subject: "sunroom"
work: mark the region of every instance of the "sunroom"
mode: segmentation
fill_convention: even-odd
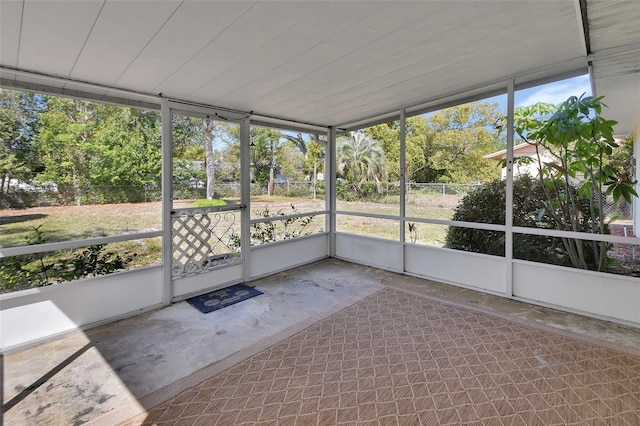
[[[533,200],[532,222],[522,222],[520,201],[532,199],[520,191],[517,147],[531,141],[519,125],[523,107],[539,102],[558,104],[571,95],[603,97],[602,117],[617,121],[612,130],[620,149],[627,148],[622,167],[632,187],[639,173],[640,89],[640,4],[636,1],[463,1],[457,2],[212,1],[0,1],[0,85],[6,93],[26,93],[47,108],[32,107],[41,129],[60,129],[61,116],[94,117],[104,110],[136,122],[136,134],[159,142],[143,157],[132,137],[108,153],[98,146],[84,165],[90,174],[111,161],[122,180],[131,164],[154,163],[156,177],[138,185],[79,183],[79,171],[56,177],[54,171],[88,156],[81,146],[74,151],[54,130],[32,138],[45,151],[25,175],[3,168],[0,253],[4,273],[0,298],[0,350],[12,353],[52,339],[152,311],[204,293],[257,280],[329,258],[414,278],[420,278],[636,328],[640,327],[640,240],[633,235],[640,225],[640,206],[633,192],[614,200],[603,196],[590,226],[566,228],[549,218],[553,200]],[[130,265],[101,274],[69,275],[73,259],[60,267],[61,279],[53,280],[57,260],[44,267],[50,253],[71,253],[87,265],[94,249],[107,265],[117,258]],[[484,206],[493,213],[483,217],[478,207],[465,219],[463,204],[493,181],[499,194]],[[5,160],[19,150],[2,136]],[[43,268],[24,272],[20,265],[36,258]],[[502,152],[504,172],[486,156]],[[96,139],[115,130],[96,127]],[[113,128],[131,127],[131,121],[117,121]],[[582,168],[577,179],[590,180]],[[134,247],[129,258],[123,244]]]

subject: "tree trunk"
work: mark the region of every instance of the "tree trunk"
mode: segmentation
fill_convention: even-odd
[[[207,199],[210,200],[214,198],[215,188],[215,169],[213,149],[213,132],[215,128],[215,122],[208,117],[203,120],[203,129],[205,133],[205,141],[204,139],[206,160],[205,164],[207,177],[206,194]]]
[[[269,182],[268,193],[269,197],[274,195],[275,183],[274,168],[274,164],[272,160],[269,173]]]

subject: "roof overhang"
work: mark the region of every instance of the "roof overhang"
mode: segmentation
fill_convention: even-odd
[[[594,95],[605,97],[604,102],[608,108],[602,113],[605,117],[617,120],[616,133],[620,135],[631,134],[640,127],[640,0],[589,0],[587,4],[587,11],[589,50],[588,58],[591,69],[592,83]]]

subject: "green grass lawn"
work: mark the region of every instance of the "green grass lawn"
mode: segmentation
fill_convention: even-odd
[[[161,202],[150,203],[39,207],[22,210],[0,210],[0,248],[14,247],[36,244],[59,242],[140,232],[162,230]],[[56,282],[54,271],[74,269],[74,261],[87,249],[81,248],[76,250],[70,250],[0,259],[0,292],[13,291],[33,286]],[[252,196],[249,211],[253,220],[267,216],[292,215],[326,210],[325,199],[319,199],[262,195]],[[127,269],[159,264],[162,260],[162,239],[157,237],[107,244],[99,253],[107,261],[118,256],[128,260]],[[292,235],[306,235],[325,231],[325,215],[318,215],[305,222],[304,218],[282,221],[252,225],[252,243],[259,244],[264,241],[264,230],[269,232],[266,242],[288,238]],[[338,215],[337,231],[394,240],[399,238],[399,220],[343,215]],[[229,232],[240,234],[240,220],[237,212],[211,213],[212,241],[224,239],[228,245],[220,244],[214,248],[215,253],[234,251],[228,240]],[[380,202],[340,202],[338,208],[345,211],[397,216],[400,210],[396,200],[384,200]],[[446,226],[419,224],[418,242],[441,246],[446,232]],[[451,217],[451,210],[430,206],[431,202],[426,201],[419,206],[409,206],[408,211],[413,216],[446,219]],[[228,203],[238,203],[238,200],[178,200],[173,203],[174,208],[222,206]],[[261,231],[263,239],[255,238]],[[16,274],[16,267],[23,268]]]
[[[28,245],[36,236],[38,228],[41,237],[39,242],[57,242],[108,236],[137,232],[156,231],[162,229],[161,211],[161,202],[148,202],[150,203],[40,207],[23,210],[0,210],[0,248]],[[251,200],[251,219],[261,218],[266,209],[270,215],[304,213],[325,210],[325,203],[323,199],[313,199],[276,196],[254,196]],[[341,215],[339,222],[339,231],[394,239],[398,238],[398,222],[394,220],[367,218]],[[348,202],[340,201],[339,210],[374,214],[397,215],[399,211],[398,205],[384,203],[362,202]],[[435,207],[423,207],[407,206],[407,216],[440,219],[451,219],[452,210]],[[201,207],[225,205],[223,200],[199,200],[191,202],[176,202],[176,207]],[[323,231],[325,223],[324,216],[315,216],[308,228],[313,232]],[[143,253],[158,250],[155,243],[138,244],[138,250]],[[426,231],[420,237],[420,241],[428,242],[431,232],[426,232],[427,224],[419,224]],[[119,248],[125,248],[128,252],[137,245],[130,241],[128,244],[120,243]],[[439,236],[432,241],[442,240]]]
[[[161,202],[150,203],[43,207],[20,210],[0,210],[0,248],[14,247],[49,242],[57,242],[150,231],[162,230]],[[325,199],[318,199],[264,195],[251,197],[250,213],[253,220],[266,216],[285,215],[325,211]],[[160,264],[162,257],[162,246],[160,237],[108,244],[102,253],[112,253],[131,260],[126,267],[131,268]],[[399,220],[339,214],[337,218],[337,231],[375,237],[397,241],[399,237]],[[443,203],[443,197],[428,195],[418,198],[415,193],[406,206],[406,217],[451,220],[454,210],[443,205],[455,205],[453,198]],[[42,260],[37,255],[0,259],[0,291],[9,291],[3,288],[3,281],[11,280],[11,269],[5,268],[8,263],[27,265],[36,272],[41,264],[52,264],[65,259],[71,259],[84,249],[43,254]],[[439,247],[444,245],[448,226],[415,222],[415,232],[411,234],[405,229],[406,241]],[[338,201],[338,211],[398,216],[400,206],[393,200],[384,200],[380,202]],[[325,231],[325,215],[317,215],[301,230],[302,219],[291,220],[288,231],[298,236]],[[226,204],[221,200],[183,200],[174,202],[174,208],[218,206]],[[239,235],[240,229],[239,216],[230,221],[221,220],[218,226],[230,228]],[[276,240],[282,239],[285,223],[281,221],[274,221]],[[212,213],[212,227],[216,230],[216,215]],[[252,226],[252,235],[260,231],[260,227]],[[217,251],[228,252],[228,247],[218,247]],[[237,204],[239,200],[226,200]]]

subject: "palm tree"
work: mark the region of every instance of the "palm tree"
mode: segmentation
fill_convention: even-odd
[[[380,142],[361,132],[352,132],[351,134],[339,137],[336,142],[337,173],[339,177],[343,178],[359,189],[364,182],[375,182],[379,185],[381,180],[387,180],[387,163],[385,153]]]

